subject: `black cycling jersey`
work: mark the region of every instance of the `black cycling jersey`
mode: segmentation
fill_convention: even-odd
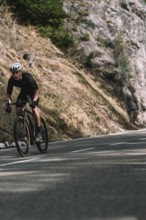
[[[8,81],[7,90],[7,94],[10,95],[12,94],[13,90],[13,86],[20,88],[21,88],[21,90],[17,98],[17,99],[18,105],[17,103],[16,107],[22,107],[23,105],[24,104],[19,104],[19,100],[24,101],[26,102],[28,94],[33,100],[34,95],[36,90],[39,89],[39,88],[36,81],[35,80],[31,74],[26,72],[23,72],[22,75],[22,79],[20,80],[15,80],[12,75]],[[36,104],[37,106],[39,102],[39,98],[36,102]]]
[[[13,91],[13,86],[20,88],[21,88],[21,92],[20,92],[21,94],[30,95],[32,98],[35,92],[39,87],[38,87],[37,83],[31,74],[26,72],[23,72],[22,75],[22,79],[20,80],[15,80],[12,75],[8,81],[7,90],[7,94],[11,95]]]

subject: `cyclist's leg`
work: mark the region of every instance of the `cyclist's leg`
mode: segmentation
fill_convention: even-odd
[[[36,104],[35,108],[33,108],[34,115],[35,117],[37,127],[40,127],[40,111],[38,107],[39,101],[39,97],[36,102],[35,100],[35,106]],[[34,95],[30,96],[33,101],[33,96]]]
[[[36,121],[37,127],[40,127],[40,111],[37,105],[34,109],[33,109]]]
[[[20,104],[19,101],[26,101],[27,99],[27,95],[21,90],[17,98],[16,102],[17,102],[15,111],[17,115],[21,115],[21,111],[22,107],[26,104]]]
[[[36,104],[36,106],[33,110],[36,122],[36,140],[37,142],[41,141],[42,137],[41,136],[40,128],[41,126],[41,122],[40,111],[38,107],[39,99],[35,102]]]

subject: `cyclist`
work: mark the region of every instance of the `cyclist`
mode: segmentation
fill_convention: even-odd
[[[40,114],[38,106],[39,100],[39,89],[38,85],[36,81],[30,73],[23,71],[23,68],[21,64],[19,63],[13,63],[10,67],[10,71],[12,74],[9,79],[7,85],[6,104],[6,111],[9,112],[11,111],[9,103],[10,105],[11,101],[11,97],[13,90],[13,88],[14,86],[20,88],[20,92],[17,98],[18,105],[17,103],[16,108],[16,114],[20,114],[20,111],[22,107],[24,104],[20,104],[19,101],[27,101],[27,96],[30,96],[32,100],[31,108],[32,106],[34,113],[34,114],[36,118],[37,126],[37,131],[36,140],[37,142],[41,141],[40,124]]]

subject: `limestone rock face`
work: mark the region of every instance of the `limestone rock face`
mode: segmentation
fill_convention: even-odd
[[[80,61],[98,77],[105,77],[105,83],[110,82],[125,103],[128,109],[137,108],[139,109],[139,120],[144,122],[146,119],[146,113],[144,110],[146,107],[146,0],[81,0],[64,0],[64,10],[67,16],[65,24],[72,34],[77,45],[78,54]]]

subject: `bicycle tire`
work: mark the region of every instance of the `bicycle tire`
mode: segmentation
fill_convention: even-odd
[[[28,126],[26,122],[24,122],[24,118],[21,116],[19,116],[15,119],[14,124],[13,130],[14,132],[14,138],[16,146],[18,153],[22,156],[26,156],[27,152],[28,153],[30,145],[30,137],[29,130]]]
[[[41,126],[40,130],[41,128],[42,141],[40,142],[36,142],[36,144],[38,149],[41,153],[45,153],[47,151],[48,147],[49,140],[47,127],[46,124],[45,120],[41,117]]]
[[[34,129],[35,131],[35,126],[33,125],[32,118],[31,119],[30,115],[27,114],[27,121],[29,130],[30,138],[30,145],[33,145],[35,142],[34,143],[35,139],[35,133]],[[32,114],[31,115],[32,117]]]

